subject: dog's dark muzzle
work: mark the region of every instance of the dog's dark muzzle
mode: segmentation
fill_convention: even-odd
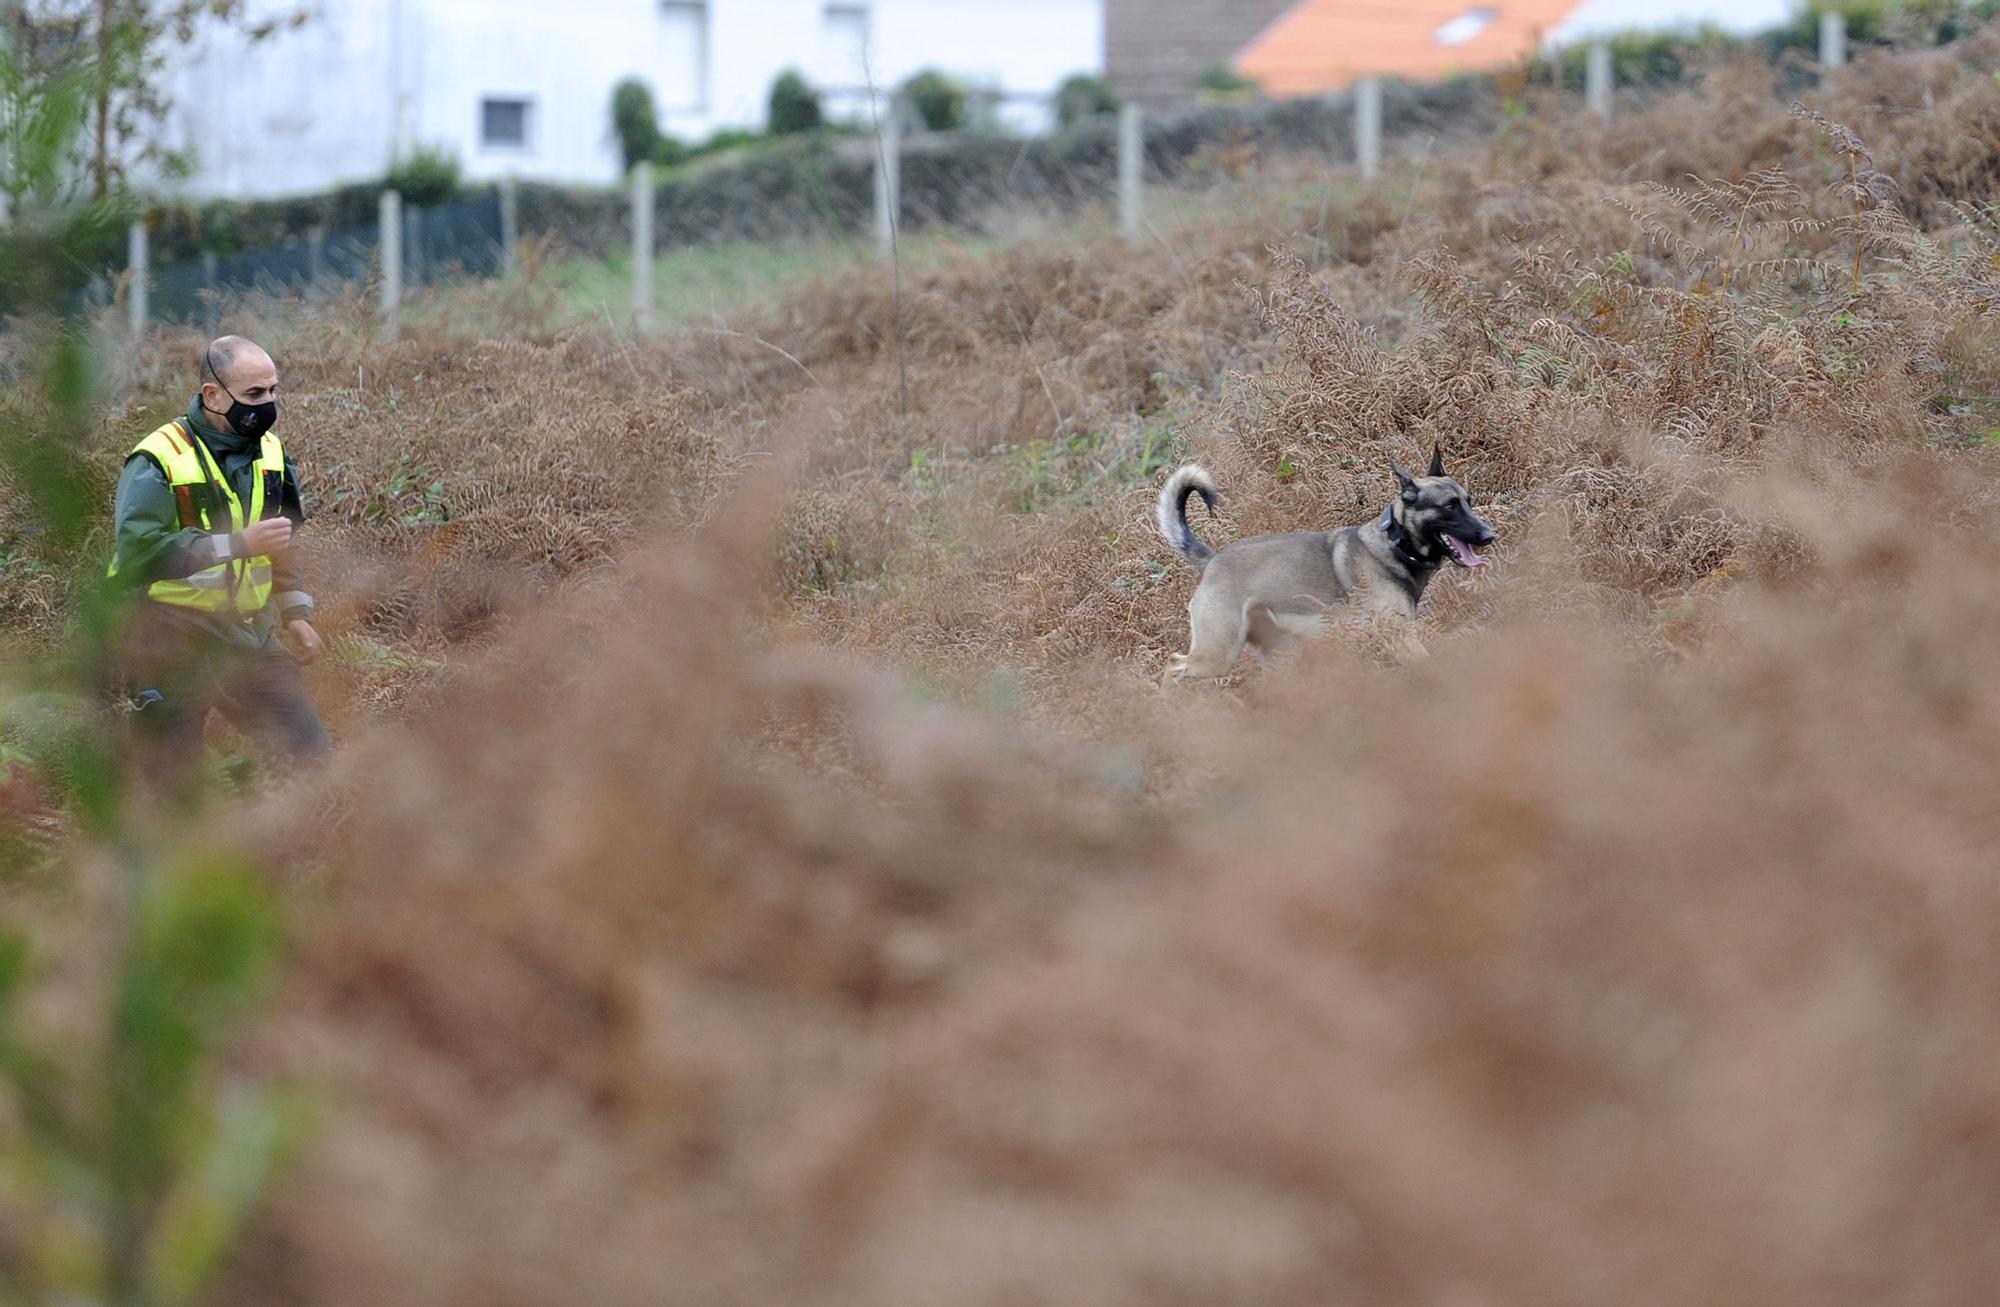
[[[1471,568],[1489,566],[1487,560],[1476,551],[1497,541],[1497,535],[1485,524],[1477,519],[1470,519],[1471,530],[1462,536],[1456,532],[1446,531],[1441,533],[1442,541],[1453,561],[1459,566]]]

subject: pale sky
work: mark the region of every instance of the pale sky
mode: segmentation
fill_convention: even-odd
[[[1795,11],[1795,0],[1583,0],[1573,14],[1548,35],[1551,43],[1566,44],[1584,38],[1640,29],[1652,30],[1707,25],[1743,35],[1783,25]]]

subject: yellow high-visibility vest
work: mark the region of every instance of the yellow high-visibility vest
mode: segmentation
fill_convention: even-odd
[[[266,503],[277,503],[286,467],[280,440],[268,431],[263,437],[247,511],[213,456],[179,417],[142,439],[132,452],[152,456],[165,471],[175,497],[180,525],[215,533],[236,533],[263,517]],[[268,554],[246,558],[232,558],[184,578],[153,582],[146,592],[152,600],[211,613],[251,616],[269,603],[273,587],[273,565]],[[107,575],[116,576],[115,556]]]

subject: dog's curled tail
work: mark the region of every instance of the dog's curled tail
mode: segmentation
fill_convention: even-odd
[[[1191,495],[1198,494],[1212,513],[1218,500],[1215,483],[1207,471],[1191,463],[1174,472],[1161,489],[1157,505],[1157,525],[1165,541],[1197,569],[1203,569],[1215,551],[1195,535],[1186,516],[1186,501]]]

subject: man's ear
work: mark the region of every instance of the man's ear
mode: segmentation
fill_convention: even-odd
[[[1415,501],[1417,489],[1414,477],[1392,458],[1390,462],[1391,469],[1400,485],[1402,497],[1407,501]]]

